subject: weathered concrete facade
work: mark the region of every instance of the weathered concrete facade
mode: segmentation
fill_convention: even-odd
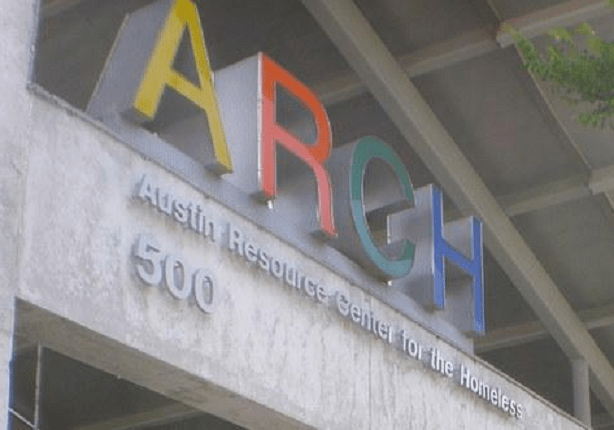
[[[9,365],[13,335],[18,334],[185,403],[251,429],[315,428],[320,429],[577,429],[583,426],[480,360],[452,346],[278,238],[253,224],[249,218],[208,197],[164,168],[148,160],[103,127],[29,83],[37,4],[34,0],[3,0],[0,30],[2,38],[0,100],[1,183],[0,190],[2,249],[0,256],[1,307],[0,324],[1,365],[0,426],[5,429],[8,412]],[[135,250],[140,235],[154,236],[164,257],[172,253],[194,268],[204,268],[213,277],[219,303],[212,313],[202,313],[192,297],[178,301],[163,284],[152,288],[139,278]],[[229,249],[229,224],[247,240],[297,268],[326,290],[326,297],[287,285],[241,253]],[[144,178],[180,199],[198,204],[215,229],[212,238],[199,235],[137,196]],[[513,416],[471,391],[471,380],[462,375],[468,371],[483,383],[496,388],[523,407],[521,417]],[[388,333],[370,333],[339,311],[337,301],[339,293],[389,326]],[[417,359],[404,350],[402,331],[426,351],[436,349],[444,364],[440,370],[432,369],[429,358]]]

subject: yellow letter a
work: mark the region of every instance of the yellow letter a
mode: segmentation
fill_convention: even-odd
[[[155,47],[134,101],[133,106],[134,110],[146,120],[154,120],[165,86],[168,86],[194,103],[206,112],[217,162],[215,168],[218,173],[227,173],[232,171],[231,160],[226,141],[213,85],[213,81],[200,20],[196,6],[189,0],[175,0],[171,8]],[[176,57],[186,26],[188,30],[200,86],[195,85],[173,68],[174,61]]]

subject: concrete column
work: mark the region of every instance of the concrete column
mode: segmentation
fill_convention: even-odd
[[[571,360],[572,373],[574,413],[576,418],[588,426],[592,425],[591,424],[590,389],[588,363],[582,359]]]
[[[12,354],[13,333],[15,314],[15,299],[20,277],[19,273],[21,253],[24,199],[27,170],[27,157],[29,137],[31,104],[27,86],[32,54],[31,46],[35,39],[35,26],[34,13],[38,2],[34,0],[0,0],[0,38],[2,45],[0,52],[0,133],[0,429],[6,429],[8,424],[8,415],[10,384],[10,374],[9,365]]]

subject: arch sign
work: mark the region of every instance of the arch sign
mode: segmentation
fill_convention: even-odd
[[[127,16],[88,109],[89,114],[135,141],[134,145],[149,153],[163,151],[172,146],[208,168],[216,181],[226,181],[254,198],[252,204],[274,204],[300,225],[314,232],[327,245],[333,246],[378,280],[397,282],[401,289],[430,309],[444,309],[447,282],[454,282],[455,324],[467,334],[484,334],[482,244],[481,222],[474,219],[459,221],[443,227],[441,191],[431,186],[414,191],[409,175],[400,158],[389,145],[376,137],[364,137],[333,150],[331,128],[326,110],[313,91],[265,54],[261,53],[216,72],[214,82],[198,11],[192,0],[159,0]],[[385,183],[372,189],[378,181]]]

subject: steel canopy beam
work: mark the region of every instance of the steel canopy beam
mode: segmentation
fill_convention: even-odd
[[[325,31],[395,124],[463,213],[474,213],[483,220],[486,244],[501,266],[570,359],[584,358],[589,365],[593,390],[609,413],[614,417],[614,369],[523,239],[417,90],[357,7],[351,0],[301,0]]]
[[[607,194],[614,193],[614,166],[601,167],[590,172],[586,175],[581,174],[564,179],[537,186],[531,189],[518,193],[510,195],[497,197],[497,200],[508,216],[513,216],[550,207],[555,205],[596,195],[603,193]]]
[[[475,352],[480,353],[486,352],[502,348],[512,347],[548,337],[549,333],[540,321],[533,321],[490,331],[484,336],[476,340],[475,345]],[[577,314],[586,329],[591,330],[610,326],[614,326],[614,303],[590,309],[581,310]]]
[[[571,201],[589,197],[593,194],[587,183],[585,175],[579,175],[535,187],[526,191],[496,198],[506,214],[510,217],[539,210]]]
[[[401,66],[410,77],[415,77],[447,67],[451,65],[495,51],[499,48],[491,32],[484,29],[477,29],[448,40],[430,45],[415,52],[398,57],[398,61]],[[331,105],[368,92],[367,88],[356,74],[349,72],[315,86],[314,88],[319,97],[325,105]]]

